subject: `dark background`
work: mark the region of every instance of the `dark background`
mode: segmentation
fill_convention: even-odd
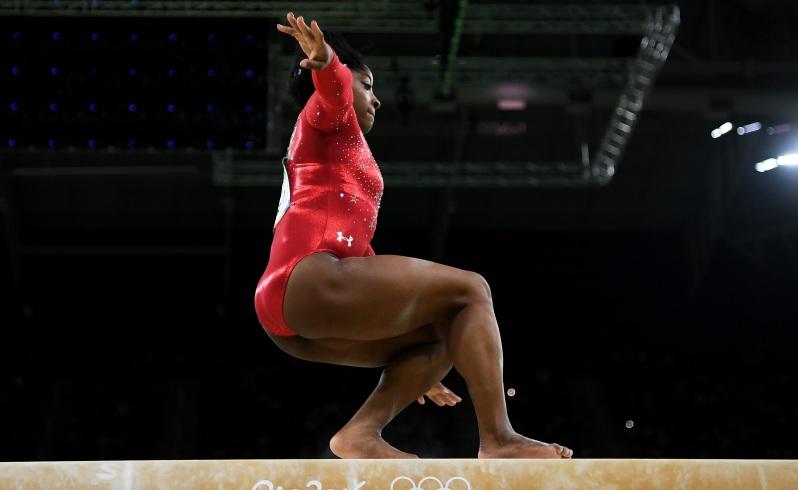
[[[508,81],[486,69],[469,81],[454,75],[454,111],[435,109],[439,75],[400,57],[445,57],[458,12],[454,2],[397,2],[386,12],[367,12],[331,22],[374,62],[375,90],[383,104],[368,140],[387,180],[374,246],[377,253],[419,257],[478,272],[490,282],[504,345],[505,386],[517,392],[506,400],[515,429],[529,436],[568,445],[581,458],[795,458],[798,431],[795,358],[798,214],[798,174],[794,166],[756,173],[754,163],[796,150],[798,50],[792,1],[683,1],[677,41],[655,83],[614,177],[606,184],[451,185],[398,179],[391,162],[439,163],[578,160],[581,140],[596,148],[626,76],[602,81],[581,69],[547,78],[536,72],[524,112],[498,111],[490,87]],[[0,460],[49,460],[333,457],[326,444],[374,388],[381,371],[308,363],[291,358],[275,347],[257,323],[252,303],[255,285],[266,265],[282,175],[279,167],[297,112],[285,94],[285,60],[292,58],[293,42],[271,32],[278,15],[243,18],[232,15],[153,15],[142,1],[127,15],[91,17],[57,1],[51,10],[2,13],[0,144],[0,274],[3,300],[0,315]],[[578,27],[506,34],[495,25],[478,34],[465,28],[458,56],[504,58],[511,66],[533,56],[560,61],[634,57],[641,35],[625,32],[589,33]],[[444,382],[465,399],[455,408],[413,404],[385,430],[386,441],[425,457],[475,457],[478,443],[475,419],[463,380],[453,370]],[[217,175],[224,158],[269,162],[262,174],[225,184]],[[738,126],[760,120],[762,131],[711,139],[710,132],[727,120]],[[416,15],[429,31],[401,33],[384,22]],[[397,91],[402,76],[410,76],[416,104],[403,107]],[[541,11],[520,11],[503,25],[541,17]],[[618,1],[619,13],[659,4]],[[87,71],[96,64],[108,78],[92,82]],[[84,109],[94,98],[106,101],[95,116]],[[141,48],[124,44],[132,31],[141,32]],[[520,132],[505,137],[490,129],[505,124]],[[92,32],[103,32],[98,44],[80,49]],[[205,44],[210,31],[222,41],[216,52]],[[181,67],[177,82],[163,78],[171,65]],[[171,98],[182,100],[175,114],[165,109]],[[13,66],[23,67],[24,81],[10,75]],[[129,79],[132,58],[142,76]],[[55,115],[47,108],[56,98],[62,108]],[[146,108],[130,114],[128,99]],[[472,2],[469,16],[489,3]],[[225,110],[208,115],[211,102]],[[220,77],[205,76],[213,64]],[[47,70],[59,64],[59,79]]]

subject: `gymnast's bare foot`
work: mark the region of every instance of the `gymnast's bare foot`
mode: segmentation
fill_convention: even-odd
[[[569,458],[574,454],[571,449],[555,444],[544,443],[533,439],[527,438],[516,433],[512,433],[494,442],[488,443],[481,443],[478,458]]]
[[[381,436],[379,432],[373,429],[367,429],[354,426],[345,426],[337,433],[333,437],[330,441],[330,448],[333,453],[340,458],[345,459],[366,459],[377,458],[382,459],[391,458],[398,459],[402,458],[407,459],[418,459],[417,455],[403,452],[395,448],[386,442]]]

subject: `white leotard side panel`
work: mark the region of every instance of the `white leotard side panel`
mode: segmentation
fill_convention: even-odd
[[[282,159],[282,165],[284,176],[281,191],[280,199],[278,205],[277,213],[273,227],[273,231],[290,206],[291,204],[291,192],[289,179],[287,171],[287,162],[291,161],[292,157],[292,146],[297,127],[299,123],[299,117],[296,122],[290,138],[286,157]]]
[[[285,165],[286,164],[282,164],[284,176],[279,203],[277,213],[274,224],[273,229],[274,230],[280,220],[284,215],[290,206],[290,202],[291,196],[289,179]]]

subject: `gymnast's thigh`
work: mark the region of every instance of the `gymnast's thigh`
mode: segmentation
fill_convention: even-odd
[[[300,336],[310,339],[336,338],[352,340],[378,340],[401,336],[425,325],[449,320],[464,307],[476,301],[491,301],[489,288],[482,275],[421,259],[392,255],[338,258],[330,254],[314,253],[302,259],[295,267],[287,283],[284,304],[284,317],[287,325]]]
[[[427,325],[397,337],[371,341],[353,340],[335,338],[317,339],[309,339],[298,336],[284,337],[275,335],[267,331],[268,335],[281,350],[293,357],[307,361],[358,367],[381,367],[387,364],[390,359],[399,352],[415,345],[439,343],[445,348],[446,332],[451,322],[439,322],[439,323]]]

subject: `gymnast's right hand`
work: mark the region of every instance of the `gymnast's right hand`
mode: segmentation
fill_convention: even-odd
[[[307,69],[322,70],[332,61],[333,54],[332,49],[324,40],[323,34],[315,20],[311,21],[310,28],[306,25],[302,16],[295,18],[293,12],[287,13],[287,19],[291,27],[277,24],[277,29],[281,32],[290,35],[296,39],[307,57],[300,62],[300,66]]]

